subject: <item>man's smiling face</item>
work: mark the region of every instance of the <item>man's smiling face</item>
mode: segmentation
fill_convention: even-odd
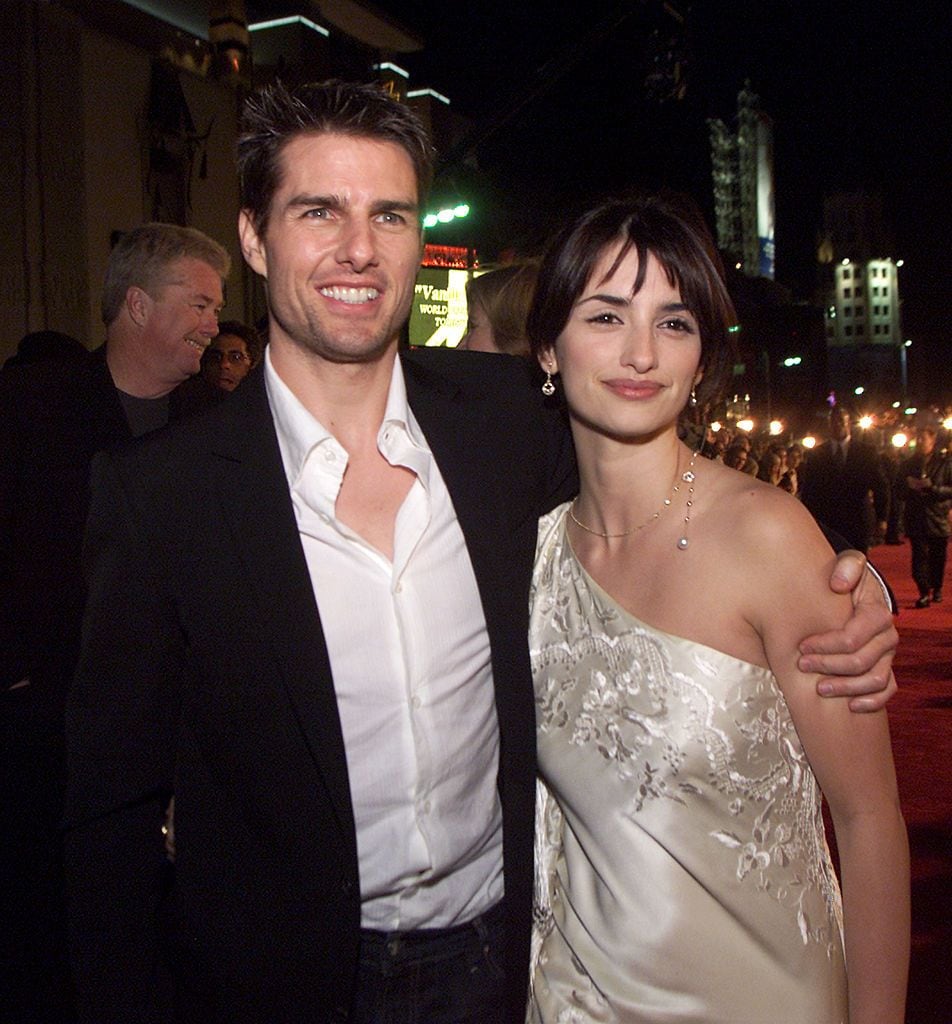
[[[218,333],[218,315],[223,305],[222,281],[217,271],[206,262],[185,256],[169,265],[165,281],[150,298],[143,356],[154,363],[154,375],[173,386],[199,372],[203,352]]]
[[[271,323],[269,338],[272,344],[292,343],[332,363],[370,362],[394,345],[408,317],[421,250],[416,174],[410,157],[399,144],[361,136],[321,133],[296,136],[281,152],[282,180],[274,195],[264,237],[259,237],[249,216],[243,211],[239,225],[245,256],[252,268],[267,278]]]

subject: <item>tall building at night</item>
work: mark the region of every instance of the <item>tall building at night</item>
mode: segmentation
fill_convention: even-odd
[[[891,246],[880,196],[863,193],[844,193],[828,197],[824,203],[824,226],[818,249],[818,259],[821,269],[821,286],[831,387],[844,391],[861,387],[883,393],[881,397],[898,399],[905,385],[901,378],[903,344],[898,269],[902,266],[889,255]]]
[[[709,120],[717,244],[729,260],[747,276],[773,279],[775,254],[774,215],[773,134],[772,120],[759,108],[759,100],[748,82],[738,95],[735,133],[720,119]]]

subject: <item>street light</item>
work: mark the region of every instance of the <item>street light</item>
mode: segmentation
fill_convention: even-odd
[[[469,215],[471,207],[463,202],[453,207],[444,208],[434,213],[429,213],[424,216],[423,221],[423,227],[427,229],[432,228],[441,223],[448,223],[456,219],[464,218]]]

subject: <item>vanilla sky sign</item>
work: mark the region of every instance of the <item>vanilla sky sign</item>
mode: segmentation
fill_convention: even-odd
[[[465,332],[467,319],[465,288],[470,275],[468,271],[451,269],[426,267],[420,269],[415,286],[409,327],[410,343],[415,346],[442,347],[455,347]]]

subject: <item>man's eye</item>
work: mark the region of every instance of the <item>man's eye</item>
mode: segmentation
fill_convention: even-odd
[[[381,223],[396,225],[401,225],[406,223],[406,219],[401,214],[391,211],[387,211],[379,215],[378,219]]]
[[[312,208],[304,211],[303,216],[310,219],[326,219],[330,213],[327,208]]]

